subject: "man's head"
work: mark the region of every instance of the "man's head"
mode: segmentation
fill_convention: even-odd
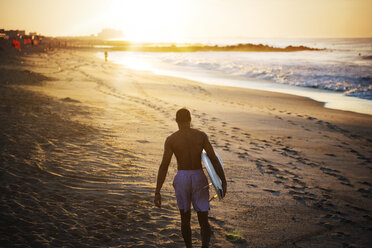
[[[176,122],[179,124],[183,124],[190,123],[191,121],[191,116],[190,111],[185,108],[181,108],[183,109],[179,109],[176,114]]]

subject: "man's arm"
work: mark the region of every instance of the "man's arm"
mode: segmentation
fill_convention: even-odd
[[[221,178],[222,184],[223,189],[225,194],[226,194],[227,185],[225,175],[219,160],[215,154],[215,153],[211,144],[210,143],[207,135],[205,135],[204,145],[204,149],[206,152],[213,165],[214,168],[217,173],[217,175]]]
[[[169,139],[166,139],[164,147],[164,151],[162,161],[159,168],[157,178],[157,184],[155,192],[155,197],[154,202],[157,207],[161,207],[161,198],[160,191],[165,180],[168,169],[173,153],[169,143]]]

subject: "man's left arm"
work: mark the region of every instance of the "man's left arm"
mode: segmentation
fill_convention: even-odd
[[[169,143],[169,139],[167,139],[164,146],[164,151],[162,161],[159,168],[158,173],[157,180],[157,184],[155,192],[155,197],[154,202],[157,207],[161,207],[161,198],[160,191],[165,180],[168,169],[173,153]]]

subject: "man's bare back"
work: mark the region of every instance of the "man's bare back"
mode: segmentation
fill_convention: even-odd
[[[215,154],[206,134],[203,132],[189,127],[181,128],[167,138],[164,147],[164,152],[162,162],[160,168],[168,169],[168,166],[174,152],[177,160],[178,170],[191,170],[202,169],[201,160],[201,155],[204,148],[208,156],[211,160],[220,178],[224,178],[224,174],[221,168],[222,168],[218,159]]]
[[[179,130],[168,137],[165,144],[165,148],[172,150],[176,157],[178,166],[178,170],[191,170],[202,169],[201,160],[201,155],[202,151],[206,145],[206,143],[209,143],[208,139],[205,133],[195,129],[189,128],[185,129]]]

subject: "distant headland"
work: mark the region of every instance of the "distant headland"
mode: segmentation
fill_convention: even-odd
[[[149,52],[207,52],[211,51],[216,52],[287,52],[308,51],[312,51],[325,50],[323,49],[314,48],[303,46],[288,46],[283,48],[275,47],[267,45],[259,44],[255,44],[249,43],[233,45],[221,46],[216,45],[212,46],[211,45],[193,44],[180,45],[174,44],[166,45],[150,44],[124,45],[120,46],[114,45],[109,45],[105,43],[108,50],[130,51]]]
[[[305,46],[295,46],[289,45],[283,48],[260,44],[247,43],[243,44],[229,45],[221,46],[217,45],[191,44],[163,43],[147,43],[112,40],[113,41],[84,37],[66,37],[60,39],[68,43],[70,47],[89,48],[113,51],[126,51],[149,52],[207,52],[211,51],[216,52],[286,52],[309,51],[315,51],[324,50],[326,49],[313,48]]]

